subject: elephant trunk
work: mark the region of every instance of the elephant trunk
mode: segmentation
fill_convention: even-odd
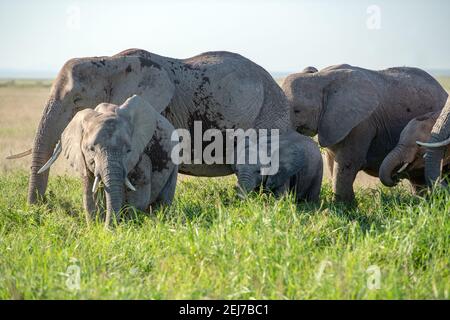
[[[254,178],[250,175],[252,174],[243,172],[238,175],[238,180],[239,190],[241,193],[241,195],[244,195],[254,190],[256,187],[254,184]]]
[[[450,100],[448,100],[441,112],[433,127],[430,140],[428,143],[418,143],[421,145],[427,147],[427,153],[425,159],[425,174],[427,185],[432,186],[437,181],[439,180],[441,173],[441,164],[444,156],[445,150],[450,142]]]
[[[396,185],[397,181],[393,178],[393,174],[394,170],[403,164],[403,162],[405,151],[402,146],[397,146],[389,153],[383,161],[380,167],[379,172],[379,177],[382,183],[387,186],[391,187]]]
[[[39,124],[32,149],[31,175],[29,180],[28,199],[28,203],[33,204],[37,202],[40,197],[42,197],[45,192],[47,185],[49,172],[48,170],[40,174],[38,172],[51,156],[54,148],[61,136],[62,132],[70,120],[71,114],[70,110],[62,102],[59,98],[55,98],[53,93],[47,102],[44,110],[43,115]],[[69,110],[69,112],[62,112],[62,110]]]
[[[124,171],[122,166],[108,162],[104,169],[100,170],[100,175],[105,187],[106,205],[106,215],[105,226],[109,227],[111,224],[113,214],[117,222],[119,219],[118,215],[123,203],[124,193]]]
[[[428,148],[425,158],[425,173],[426,181],[428,186],[432,186],[435,182],[439,180],[441,173],[441,163],[444,156],[445,148],[447,147],[440,147],[436,148]],[[443,140],[432,136],[431,143]]]

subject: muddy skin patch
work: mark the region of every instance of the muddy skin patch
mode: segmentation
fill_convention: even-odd
[[[210,114],[209,107],[205,107],[206,111],[204,112],[197,110],[195,112],[191,113],[187,123],[188,125],[188,129],[190,133],[191,137],[191,159],[194,159],[194,135],[195,137],[194,128],[194,121],[200,121],[202,125],[202,129],[201,136],[203,136],[206,130],[211,129],[217,129],[222,131],[222,141],[226,141],[226,137],[224,127],[220,126],[217,120],[222,120],[225,118],[220,114]],[[205,148],[215,140],[215,138],[211,141],[202,141],[202,155]],[[226,146],[224,142],[223,147],[222,154],[224,155],[223,160],[225,164]]]
[[[104,59],[102,59],[98,61],[92,61],[91,63],[98,68],[105,67],[106,65],[106,63]]]
[[[147,177],[145,175],[145,171],[140,168],[140,166],[141,158],[140,158],[137,165],[133,169],[128,175],[129,178],[131,183],[135,186],[139,186],[147,184],[150,181],[147,181]]]
[[[170,108],[170,104],[164,111],[163,109],[162,116],[164,117],[171,123],[173,124],[175,119],[175,117]]]
[[[106,101],[110,101],[113,94],[113,87],[111,86],[104,88],[104,92],[106,97]]]
[[[158,64],[154,62],[149,59],[142,57],[138,57],[139,60],[141,65],[141,68],[146,67],[152,67],[161,70],[161,66]]]
[[[152,171],[162,172],[164,169],[168,169],[168,163],[169,155],[167,151],[163,147],[161,143],[161,137],[153,136],[152,141],[151,139],[150,147],[147,146],[144,152],[148,155],[151,160],[152,164]],[[156,132],[162,130],[157,126]]]

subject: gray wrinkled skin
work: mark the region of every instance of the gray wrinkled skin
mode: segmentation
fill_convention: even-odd
[[[48,179],[48,171],[40,175],[36,173],[49,158],[63,130],[78,111],[88,108],[93,108],[100,103],[105,102],[120,105],[129,97],[135,94],[140,96],[165,116],[175,128],[182,128],[193,131],[193,121],[202,121],[203,131],[210,128],[224,129],[229,128],[252,128],[279,129],[283,132],[290,128],[289,109],[283,92],[270,75],[261,67],[240,55],[228,52],[207,52],[188,59],[176,59],[160,56],[140,49],[130,49],[110,57],[97,57],[74,59],[67,62],[61,70],[53,86],[36,133],[33,149],[28,199],[29,203],[34,203],[45,192]],[[180,165],[180,172],[200,176],[221,176],[233,173],[230,165]]]
[[[427,187],[424,170],[425,165],[424,156],[427,149],[416,144],[416,141],[429,141],[432,129],[440,113],[436,111],[412,119],[402,131],[398,143],[386,157],[381,164],[379,172],[379,176],[382,183],[387,186],[394,186],[402,178],[408,179],[415,190],[419,191]],[[445,169],[450,162],[450,147],[447,147],[447,156],[444,160],[443,165]],[[398,174],[397,172],[404,164],[409,164],[402,173]]]
[[[321,185],[323,174],[323,163],[319,147],[311,138],[302,135],[294,131],[291,131],[285,134],[279,136],[279,170],[275,175],[261,176],[261,164],[239,164],[235,165],[235,169],[238,180],[238,190],[242,196],[250,192],[259,190],[262,186],[264,190],[273,192],[276,196],[280,196],[285,193],[291,191],[295,193],[297,201],[318,201],[320,193]],[[248,144],[245,151],[248,152]]]
[[[445,157],[448,144],[447,146],[428,148],[427,151],[427,155],[425,159],[426,164],[425,167],[425,172],[427,183],[428,185],[433,186],[436,182],[443,183],[439,180],[441,173],[441,164]],[[418,140],[422,142],[437,143],[441,142],[450,138],[450,99],[448,99],[446,105],[442,110],[439,116],[432,129],[431,135],[428,140]]]
[[[316,73],[311,67],[304,72],[290,75],[285,79],[282,88],[286,95],[290,106],[292,123],[298,132],[310,135],[318,134],[320,146],[327,148],[327,155],[333,178],[333,190],[337,201],[354,202],[353,182],[360,169],[371,175],[378,176],[379,167],[386,156],[397,144],[402,130],[412,118],[431,112],[441,110],[447,98],[447,93],[435,79],[421,69],[401,67],[377,71],[373,71],[344,64],[325,68]]]
[[[171,151],[174,144],[171,140],[171,135],[174,129],[172,125],[162,116],[154,110],[152,106],[138,96],[133,96],[120,106],[107,103],[100,104],[94,110],[86,109],[78,112],[63,131],[61,139],[62,152],[72,165],[82,176],[84,183],[83,199],[88,221],[94,213],[101,210],[99,199],[92,191],[95,177],[99,177],[104,185],[106,204],[106,226],[110,225],[113,215],[118,219],[117,215],[123,205],[127,204],[144,211],[148,211],[151,205],[170,204],[174,195],[177,176],[177,167],[171,160]],[[125,189],[125,176],[129,179],[136,191]]]

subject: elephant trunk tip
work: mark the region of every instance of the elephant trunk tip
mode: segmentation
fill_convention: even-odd
[[[381,165],[379,171],[379,177],[381,182],[386,186],[391,187],[395,186],[398,182],[398,175],[408,168],[409,163],[402,160],[402,150],[397,148],[392,151],[388,155],[384,160]]]

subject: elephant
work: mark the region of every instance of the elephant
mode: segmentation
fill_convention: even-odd
[[[416,141],[429,141],[432,129],[440,113],[436,111],[412,119],[401,132],[398,143],[386,157],[381,164],[379,172],[379,176],[382,183],[387,186],[393,186],[402,178],[406,178],[410,181],[414,191],[419,192],[426,189],[427,185],[424,170],[425,165],[424,158],[426,154],[426,148],[416,144]],[[450,157],[448,156],[444,159],[443,166],[447,172],[447,167],[450,163]],[[450,146],[447,146],[447,150],[450,150]]]
[[[424,139],[416,141],[419,145],[427,148],[425,159],[425,173],[427,184],[431,186],[438,182],[439,184],[446,185],[445,181],[440,181],[441,171],[441,165],[447,153],[450,142],[450,99],[448,99],[433,127],[429,139]]]
[[[235,164],[235,170],[238,180],[238,189],[241,193],[241,197],[252,191],[256,190],[262,186],[264,190],[272,192],[276,196],[280,196],[291,190],[294,193],[297,201],[308,201],[315,202],[319,200],[320,193],[323,174],[323,163],[320,150],[316,143],[310,138],[302,135],[293,130],[279,136],[278,147],[272,143],[271,146],[275,150],[270,150],[272,166],[274,160],[279,162],[274,173],[270,174],[263,174],[263,166],[260,161],[254,164],[244,162]],[[251,144],[247,143],[241,152],[247,154],[257,151],[256,147],[253,150]]]
[[[178,59],[161,56],[141,49],[129,49],[112,56],[100,57],[74,58],[65,63],[55,80],[38,126],[32,150],[31,174],[29,179],[28,200],[30,204],[35,203],[44,195],[48,180],[48,171],[41,174],[37,172],[50,157],[61,133],[77,112],[89,108],[93,108],[102,102],[120,105],[129,97],[135,94],[139,95],[148,102],[176,128],[194,132],[194,123],[200,123],[203,131],[212,128],[224,131],[237,128],[278,129],[283,133],[291,128],[289,107],[284,93],[269,73],[257,64],[238,54],[223,51],[215,52],[207,52],[187,59]],[[224,176],[234,173],[230,164],[218,161],[212,164],[198,163],[181,163],[178,168],[181,173],[198,176]]]
[[[357,172],[362,170],[373,176],[378,176],[379,167],[389,152],[397,145],[401,132],[411,119],[430,112],[442,110],[448,95],[439,83],[430,75],[424,71],[416,68],[398,67],[377,71],[357,67],[346,64],[327,67],[317,72],[311,67],[302,72],[289,75],[282,84],[282,88],[286,95],[291,109],[291,122],[298,132],[312,136],[318,134],[319,144],[327,150],[335,200],[353,204],[355,200],[353,185]]]
[[[171,160],[171,152],[175,144],[171,137],[175,128],[145,100],[135,94],[126,100],[121,106],[108,103],[101,103],[94,109],[85,109],[77,112],[62,133],[61,139],[49,161],[40,169],[38,173],[46,172],[61,153],[67,158],[71,166],[80,173],[83,180],[83,199],[87,222],[91,220],[93,214],[100,209],[98,197],[94,196],[101,181],[103,183],[106,202],[106,212],[105,227],[110,226],[113,217],[118,221],[118,214],[122,206],[126,203],[144,211],[149,209],[151,205],[169,205],[173,199],[177,178],[178,166]],[[125,191],[124,185],[130,189]]]

